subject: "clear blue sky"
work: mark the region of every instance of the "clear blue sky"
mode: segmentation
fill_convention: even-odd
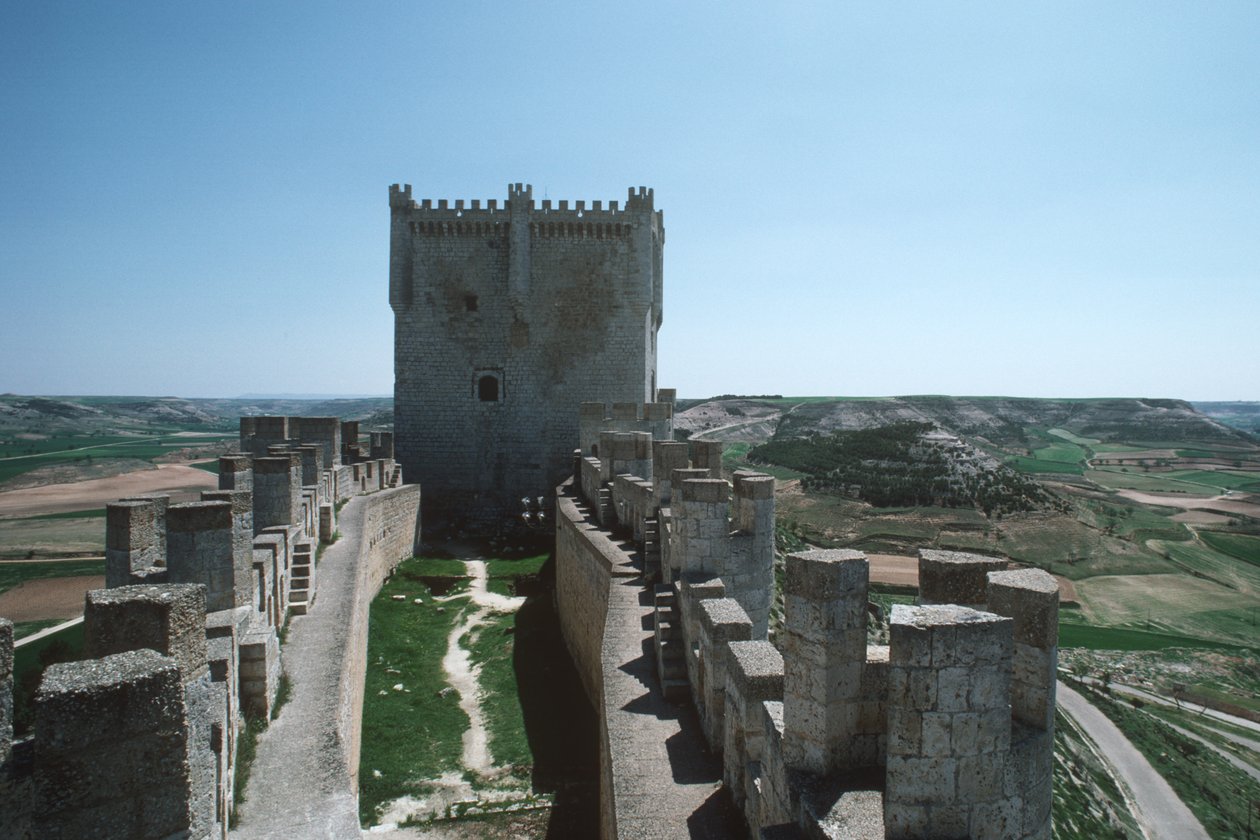
[[[249,392],[391,393],[393,319],[387,303],[387,184],[410,181],[417,197],[504,199],[508,182],[532,182],[535,198],[624,200],[628,185],[652,185],[668,231],[659,381],[693,397],[723,392],[867,395],[926,393],[1260,399],[1260,3],[1236,3],[469,3],[8,3],[0,19],[0,392],[232,395]]]

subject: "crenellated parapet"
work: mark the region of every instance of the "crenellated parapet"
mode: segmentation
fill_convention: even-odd
[[[789,555],[785,572],[785,627],[782,639],[782,692],[764,672],[760,689],[745,678],[727,677],[723,743],[711,747],[742,752],[725,756],[726,780],[755,838],[759,831],[790,825],[810,836],[834,837],[825,826],[864,825],[869,835],[896,838],[972,837],[1017,839],[1049,839],[1058,591],[1054,579],[1042,570],[991,570],[995,558],[955,554],[935,581],[976,598],[976,606],[931,603],[893,608],[889,647],[866,644],[867,560],[859,551],[819,550]],[[683,623],[684,646],[697,645],[697,659],[715,655],[705,638]],[[941,558],[925,551],[922,564],[936,564]],[[700,708],[702,718],[716,713],[716,705]],[[704,720],[706,734],[718,728],[714,721]]]
[[[106,588],[87,593],[83,623],[85,660],[49,667],[34,702],[35,731],[14,745],[12,726],[12,624],[0,621],[0,833],[6,837],[179,837],[225,840],[232,809],[237,740],[245,720],[271,717],[283,669],[279,632],[289,616],[303,614],[315,598],[315,551],[333,535],[337,501],[395,486],[401,479],[397,464],[385,455],[393,442],[385,436],[372,439],[378,459],[342,465],[342,424],[335,418],[254,417],[241,419],[243,451],[220,458],[219,490],[204,492],[199,501],[175,503],[166,495],[134,497],[106,505]],[[374,578],[416,548],[419,490],[414,486],[373,497],[365,521],[384,518],[363,551]]]

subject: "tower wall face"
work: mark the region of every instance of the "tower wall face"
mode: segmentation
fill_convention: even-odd
[[[391,187],[391,305],[395,313],[395,448],[405,476],[426,486],[426,514],[451,524],[493,529],[511,522],[521,512],[521,498],[551,497],[551,490],[572,468],[572,451],[579,446],[578,410],[582,401],[653,401],[656,382],[656,334],[661,321],[661,257],[665,233],[650,190],[632,190],[624,208],[600,202],[534,206],[529,186],[511,185],[505,206],[410,200],[410,188]]]

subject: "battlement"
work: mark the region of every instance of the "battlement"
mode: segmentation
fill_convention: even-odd
[[[0,787],[0,831],[5,837],[168,836],[224,840],[231,814],[237,738],[246,718],[270,718],[282,675],[280,631],[289,615],[302,615],[315,597],[315,543],[333,539],[337,501],[399,485],[402,476],[391,458],[339,465],[342,426],[338,418],[242,417],[242,447],[262,454],[229,454],[221,458],[220,490],[203,492],[201,501],[173,504],[163,495],[123,499],[106,506],[106,588],[87,593],[83,623],[86,660],[50,666],[34,700],[34,733],[17,745],[33,757]],[[419,488],[401,488],[367,503],[364,522],[379,521],[359,548],[361,562],[393,564],[416,550]],[[0,760],[12,755],[12,625],[0,618]],[[392,435],[378,433],[372,449],[382,455],[392,449]],[[164,822],[152,822],[149,812],[160,813]],[[364,581],[363,598],[375,593]],[[384,578],[384,565],[372,573]]]
[[[509,184],[507,200],[500,205],[498,199],[412,199],[411,185],[390,185],[389,192],[391,210],[408,214],[410,234],[414,236],[508,236],[510,222],[528,225],[531,237],[554,238],[616,239],[630,236],[636,225],[647,217],[657,234],[663,234],[663,215],[654,209],[654,191],[646,187],[630,187],[624,207],[615,200],[576,201],[544,199],[538,202],[533,201],[531,184]]]

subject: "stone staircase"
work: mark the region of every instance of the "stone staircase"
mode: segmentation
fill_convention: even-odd
[[[671,584],[656,585],[654,592],[654,644],[657,666],[657,674],[665,699],[676,702],[685,701],[690,693],[683,647],[684,643],[679,625],[676,591]]]
[[[659,526],[658,518],[651,518],[644,521],[644,540],[643,549],[644,567],[643,574],[645,581],[652,582],[661,580],[661,552]]]
[[[604,485],[599,488],[598,497],[598,503],[597,520],[606,527],[615,521],[615,513],[612,496],[612,486]]]
[[[295,545],[291,570],[289,609],[293,615],[305,615],[315,598],[314,575],[314,543],[302,542]]]

